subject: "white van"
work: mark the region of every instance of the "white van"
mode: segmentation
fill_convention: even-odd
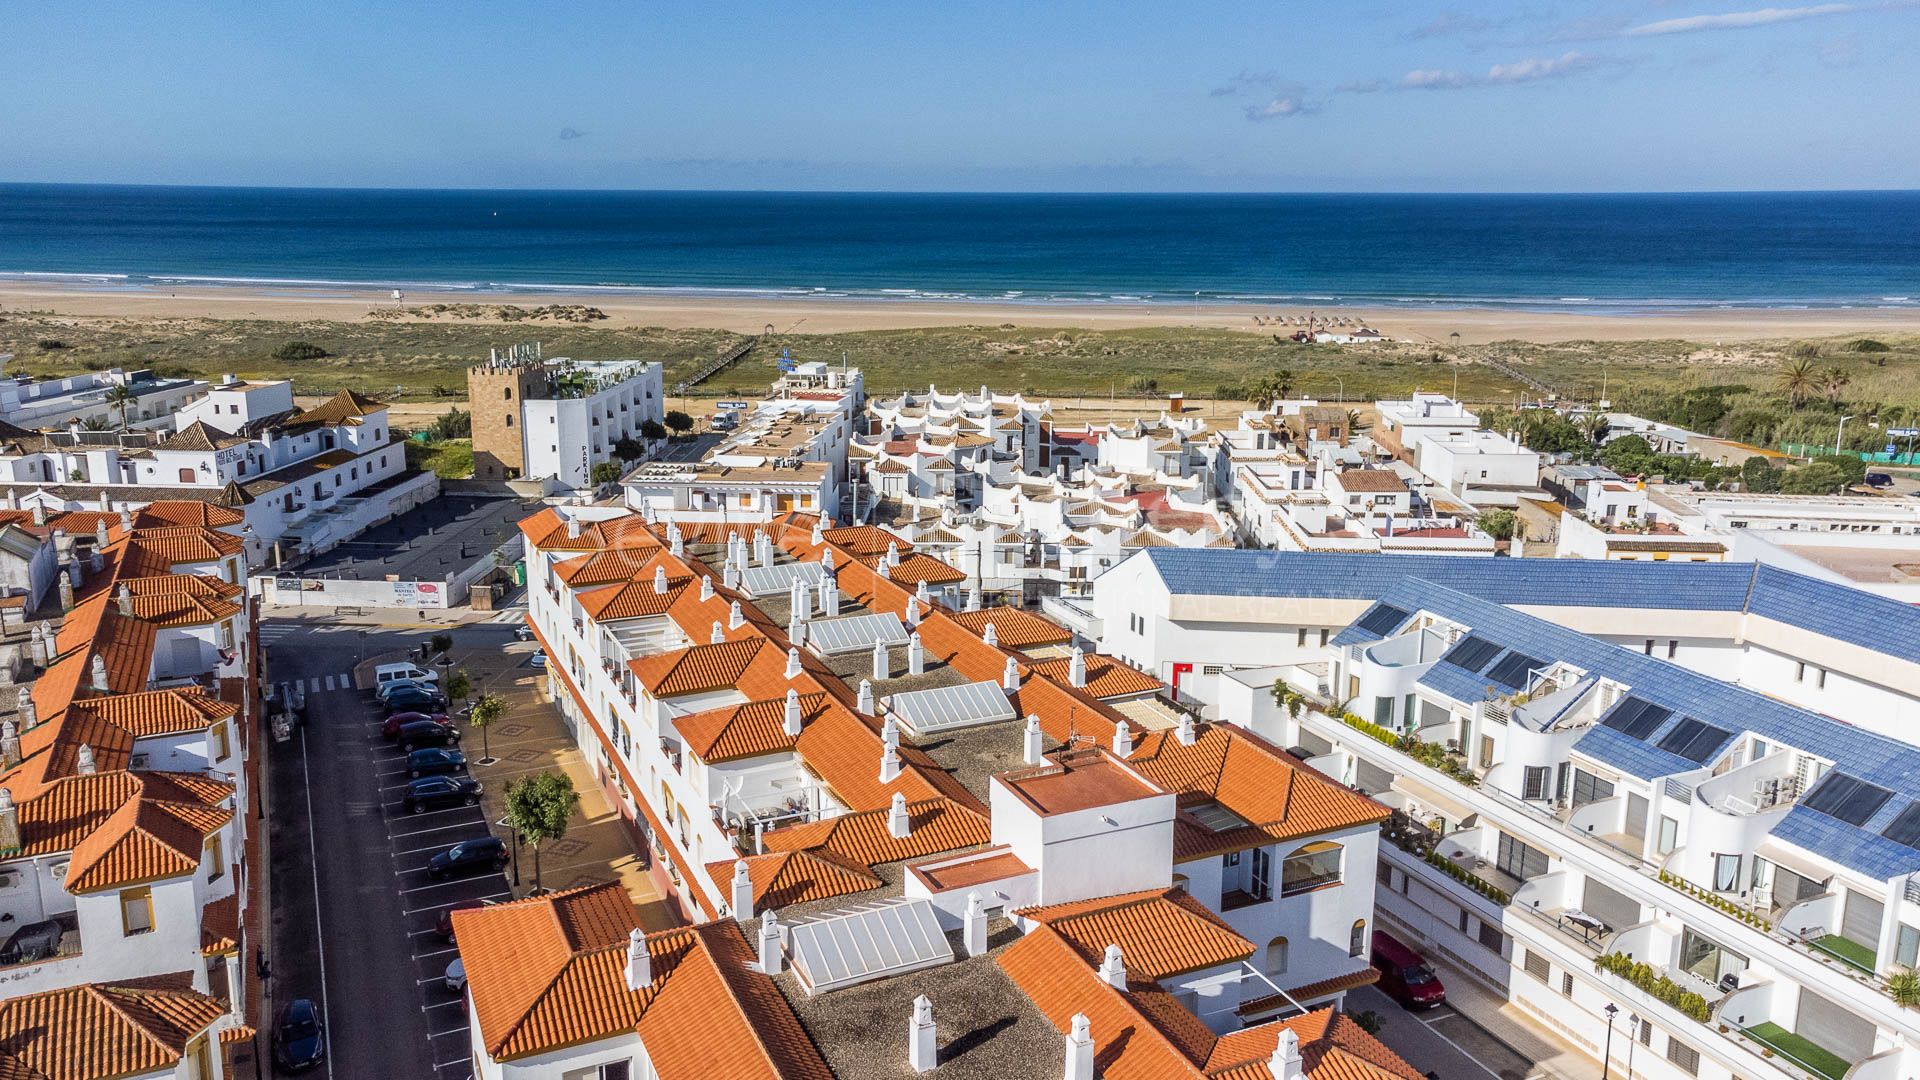
[[[375,680],[375,689],[396,681],[405,680],[436,684],[438,679],[437,673],[423,669],[410,663],[395,663],[377,666],[374,670]]]

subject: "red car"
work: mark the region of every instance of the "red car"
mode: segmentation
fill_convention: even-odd
[[[1384,931],[1374,930],[1372,937],[1371,963],[1380,973],[1378,988],[1406,1009],[1427,1009],[1444,1003],[1446,996],[1444,985],[1422,956]]]
[[[448,715],[443,713],[398,712],[386,718],[383,725],[383,737],[389,740],[397,739],[402,726],[408,723],[423,721],[430,721],[445,725],[451,725],[452,721]]]

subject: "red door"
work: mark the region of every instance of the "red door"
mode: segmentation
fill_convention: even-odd
[[[1171,684],[1177,700],[1181,681],[1183,675],[1191,675],[1195,666],[1191,663],[1173,663],[1171,670],[1172,675]]]

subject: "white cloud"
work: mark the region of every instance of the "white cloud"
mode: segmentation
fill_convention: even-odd
[[[1571,51],[1556,57],[1530,58],[1507,64],[1492,65],[1484,75],[1437,69],[1417,69],[1407,72],[1397,84],[1400,89],[1445,90],[1523,84],[1569,77],[1585,73],[1605,63],[1619,63],[1577,52]]]
[[[1317,111],[1318,107],[1296,96],[1276,97],[1263,105],[1249,105],[1246,110],[1247,118],[1255,121],[1304,115]]]
[[[1829,3],[1795,8],[1767,8],[1738,12],[1680,17],[1630,27],[1620,32],[1623,37],[1655,36],[1715,30],[1740,29],[1832,15],[1851,13],[1862,9],[1857,5],[1846,3]]]
[[[1245,106],[1244,113],[1250,121],[1260,121],[1312,114],[1320,109],[1320,104],[1309,99],[1305,85],[1287,79],[1274,72],[1242,72],[1209,93],[1213,97],[1237,97],[1251,92],[1266,100]]]

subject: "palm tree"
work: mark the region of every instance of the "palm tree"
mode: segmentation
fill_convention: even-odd
[[[1271,378],[1273,385],[1275,401],[1293,397],[1295,387],[1294,382],[1296,375],[1291,370],[1283,368],[1275,372]]]
[[[543,892],[540,883],[540,845],[562,839],[567,831],[569,820],[578,807],[580,798],[570,778],[564,772],[548,772],[525,777],[509,784],[506,790],[505,822],[518,834],[519,840],[532,848],[535,860],[534,892]]]
[[[506,701],[498,695],[489,693],[483,695],[473,706],[468,715],[468,724],[482,731],[483,741],[483,753],[479,764],[491,764],[493,760],[490,755],[487,733],[489,726],[505,714],[507,707]]]
[[[1826,395],[1830,403],[1838,404],[1841,393],[1850,382],[1850,376],[1840,367],[1830,367],[1819,375],[1820,388]]]
[[[1349,435],[1358,434],[1369,427],[1359,410],[1347,410],[1347,426]]]
[[[107,389],[104,396],[105,403],[116,408],[119,414],[121,428],[125,430],[128,426],[127,414],[129,407],[137,401],[137,395],[125,384],[116,383]]]
[[[1585,433],[1591,442],[1596,446],[1602,445],[1611,429],[1610,421],[1605,413],[1596,413],[1588,418],[1584,427]]]
[[[1782,366],[1776,378],[1780,389],[1787,394],[1791,408],[1797,410],[1816,389],[1821,378],[1811,359],[1802,358],[1793,360]]]

